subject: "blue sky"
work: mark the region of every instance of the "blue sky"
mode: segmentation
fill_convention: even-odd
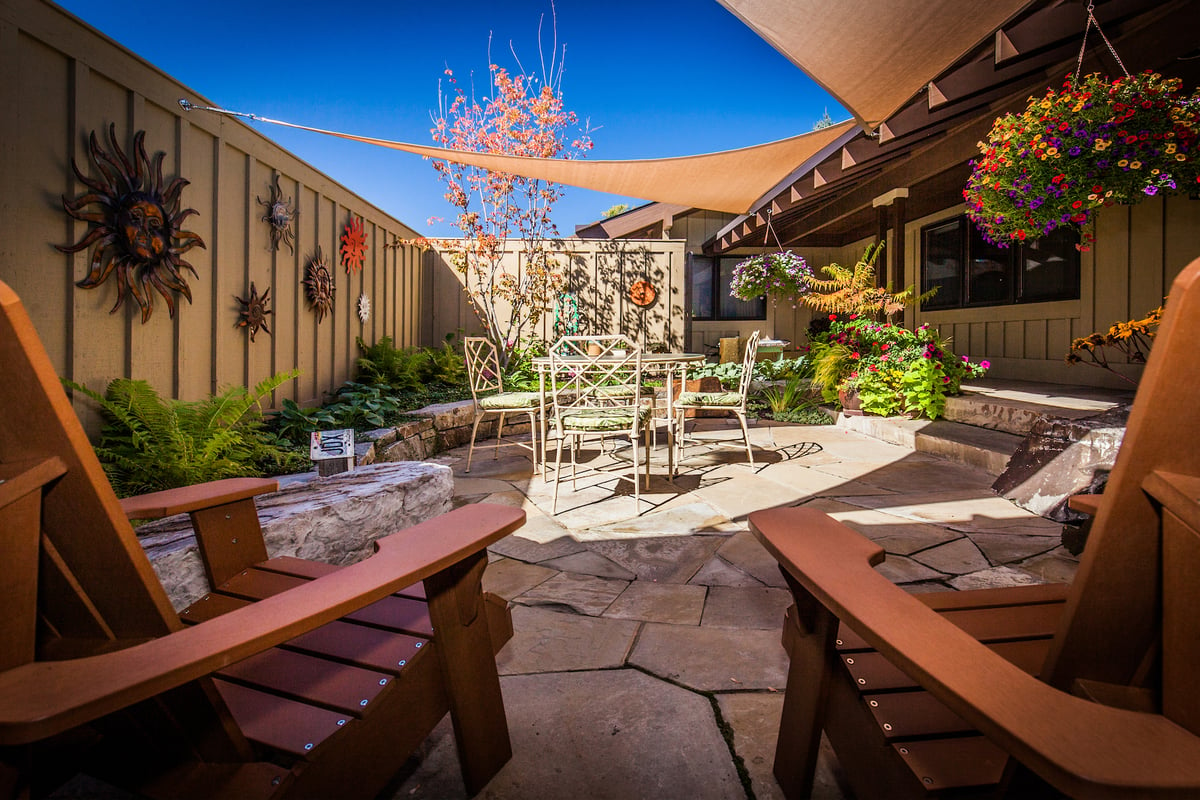
[[[142,3],[124,0],[58,0],[63,7],[219,106],[326,129],[429,144],[430,111],[437,107],[438,81],[447,65],[459,76],[487,74],[489,35],[493,62],[514,69],[510,43],[530,71],[537,66],[539,20],[547,54],[553,38],[550,0],[460,0],[456,2],[367,1],[339,6],[328,2],[257,3],[252,0]],[[557,0],[557,43],[567,46],[563,90],[565,105],[591,124],[595,146],[588,158],[617,159],[687,155],[752,145],[808,131],[827,110],[836,121],[849,115],[801,72],[714,0]],[[456,235],[448,223],[427,223],[430,216],[453,217],[431,164],[416,156],[261,123],[251,123],[265,135],[421,233],[438,236]],[[616,203],[640,201],[568,187],[553,216],[561,234],[569,234]]]

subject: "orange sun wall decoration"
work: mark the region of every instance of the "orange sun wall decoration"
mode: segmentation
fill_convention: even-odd
[[[366,236],[361,218],[353,218],[347,224],[341,237],[341,244],[340,253],[348,274],[352,274],[362,269],[364,263],[366,248]]]

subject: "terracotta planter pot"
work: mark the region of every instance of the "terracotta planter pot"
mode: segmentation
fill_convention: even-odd
[[[861,416],[865,414],[861,409],[861,402],[857,392],[854,390],[839,390],[838,395],[839,403],[841,404],[843,413],[849,416]]]

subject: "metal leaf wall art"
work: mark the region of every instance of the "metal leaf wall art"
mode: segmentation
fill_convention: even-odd
[[[180,257],[190,249],[205,246],[199,235],[181,229],[182,222],[196,210],[180,208],[181,191],[190,182],[177,176],[164,187],[162,165],[166,153],[160,152],[151,160],[145,151],[145,130],[135,133],[133,159],[124,152],[117,141],[114,123],[107,132],[111,154],[98,145],[95,130],[89,136],[89,153],[99,177],[84,175],[73,158],[71,164],[75,177],[89,190],[72,200],[62,196],[63,207],[70,217],[90,223],[87,234],[75,245],[55,245],[60,252],[77,253],[95,244],[88,275],[75,284],[84,289],[97,288],[115,273],[118,295],[110,314],[123,304],[127,292],[139,305],[143,325],[153,312],[153,289],[163,297],[173,318],[175,311],[174,292],[191,301],[190,289],[180,270],[186,269],[198,278],[195,268]]]

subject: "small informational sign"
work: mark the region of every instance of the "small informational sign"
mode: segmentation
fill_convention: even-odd
[[[310,458],[315,461],[352,458],[354,454],[354,433],[352,429],[342,429],[329,431],[312,431],[310,442]]]

